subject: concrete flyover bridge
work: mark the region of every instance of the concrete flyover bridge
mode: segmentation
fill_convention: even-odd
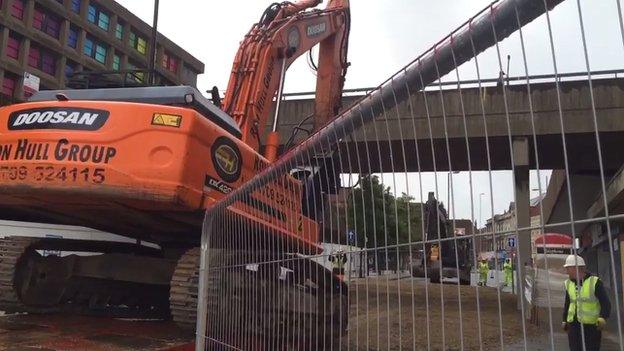
[[[491,84],[497,80],[482,80],[481,89],[472,81],[461,82],[462,89],[457,89],[457,83],[444,83],[443,89],[430,88],[424,92],[413,92],[409,102],[404,102],[394,108],[379,112],[375,122],[367,124],[341,143],[340,150],[345,161],[347,152],[353,160],[370,158],[370,164],[351,164],[351,169],[342,169],[343,172],[418,172],[417,151],[420,158],[420,171],[434,171],[431,143],[433,143],[437,171],[448,171],[448,155],[450,155],[452,171],[468,170],[468,155],[466,143],[470,148],[472,170],[487,170],[486,134],[489,140],[491,168],[495,170],[511,170],[509,135],[518,147],[525,145],[529,168],[536,169],[535,151],[537,147],[540,169],[563,169],[562,125],[568,149],[568,156],[574,155],[571,171],[592,172],[598,169],[591,97],[586,73],[560,75],[559,92],[552,76],[530,77],[530,105],[526,82],[522,77],[510,78],[511,83],[505,86]],[[624,153],[612,151],[621,149],[624,131],[624,79],[618,78],[616,72],[593,72],[593,94],[606,171],[615,173],[624,160]],[[283,102],[279,118],[282,146],[286,143],[292,129],[313,112],[313,98],[301,98],[296,94]],[[345,96],[343,105],[346,107],[358,100],[359,96]],[[303,123],[301,127],[311,129],[311,123]],[[305,137],[305,133],[299,133],[295,141]],[[403,156],[408,169],[403,169]],[[449,149],[447,153],[447,137]]]

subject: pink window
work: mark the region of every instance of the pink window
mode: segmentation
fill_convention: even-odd
[[[36,8],[34,9],[33,20],[33,27],[40,30],[43,30],[44,17],[45,17],[43,13],[40,9]]]
[[[33,19],[33,27],[40,30],[53,37],[57,39],[59,38],[60,26],[60,19],[52,14],[47,13],[46,10],[41,9],[36,7],[34,10]]]
[[[178,59],[171,57],[168,69],[172,72],[177,72],[178,66]]]
[[[10,11],[12,16],[19,19],[23,19],[24,15],[25,1],[23,0],[13,0]]]
[[[20,40],[16,38],[9,36],[7,43],[6,51],[6,55],[11,58],[18,59],[19,55],[20,44]]]
[[[2,89],[2,94],[7,96],[11,96],[11,98],[14,94],[15,89],[16,81],[15,79],[5,75],[3,80]]]
[[[162,66],[168,70],[172,72],[177,72],[178,64],[178,59],[174,57],[164,53],[162,61]]]

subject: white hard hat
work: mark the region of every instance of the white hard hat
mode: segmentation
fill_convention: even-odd
[[[585,262],[583,258],[579,256],[575,255],[568,255],[565,261],[564,267],[584,266],[585,266]]]

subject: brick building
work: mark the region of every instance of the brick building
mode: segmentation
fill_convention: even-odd
[[[488,233],[495,233],[494,238],[490,235],[485,235],[478,239],[476,247],[481,256],[487,258],[496,256],[500,258],[513,254],[516,250],[517,239],[516,231],[517,227],[516,222],[515,204],[511,202],[507,210],[501,214],[497,214],[492,218],[487,219],[485,227],[480,230],[481,234]],[[531,243],[532,253],[535,254],[535,248],[533,244],[536,238],[543,234],[541,228],[541,224],[540,207],[545,194],[530,199],[529,213],[531,221],[531,238]]]
[[[133,74],[129,77],[122,72],[148,68],[151,40],[151,27],[125,8],[112,0],[0,0],[0,78],[2,85],[0,105],[24,100],[30,92],[24,90],[24,72],[30,74],[41,90],[65,88],[69,77],[80,71],[111,71],[120,73],[110,75],[129,79],[140,85],[147,82],[145,72]],[[156,53],[156,85],[196,85],[197,75],[203,73],[204,64],[171,41],[159,34]]]

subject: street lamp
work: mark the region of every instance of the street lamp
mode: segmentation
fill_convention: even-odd
[[[480,193],[479,196],[479,221],[477,221],[477,229],[478,227],[478,223],[482,218],[482,196],[486,194],[484,193]]]
[[[547,188],[549,184],[549,181],[547,175],[545,178],[545,183],[544,183],[546,187],[545,189],[540,183],[540,187],[538,188],[532,188],[531,191],[534,191],[539,193],[539,195],[541,195],[547,193]]]
[[[461,172],[459,171],[453,171],[447,173],[447,184],[448,188],[447,195],[447,213],[450,218],[451,205],[451,201],[452,183],[452,179],[451,174],[457,174]]]

